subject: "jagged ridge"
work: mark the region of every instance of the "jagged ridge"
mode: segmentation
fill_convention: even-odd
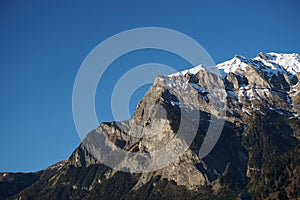
[[[259,199],[276,196],[280,191],[287,190],[289,198],[296,198],[300,197],[299,185],[299,157],[295,154],[298,150],[300,130],[299,109],[299,54],[292,54],[260,53],[257,57],[250,59],[240,56],[235,56],[232,60],[224,62],[208,69],[201,65],[192,69],[166,76],[159,76],[140,102],[134,115],[130,120],[122,122],[103,123],[94,131],[87,136],[86,140],[92,139],[97,140],[99,130],[104,133],[107,139],[126,151],[133,152],[150,152],[165,145],[176,136],[181,115],[185,112],[193,113],[200,112],[200,122],[195,124],[193,115],[184,118],[186,124],[185,131],[197,130],[197,134],[192,144],[181,157],[164,168],[148,173],[138,174],[119,172],[103,165],[90,150],[92,146],[101,157],[101,149],[97,149],[97,145],[91,146],[81,144],[74,152],[67,163],[53,175],[46,179],[41,179],[14,197],[45,199],[53,198],[49,193],[58,198],[82,198],[95,199],[100,197],[107,198],[176,198],[208,198],[236,198],[241,191],[246,188],[251,192],[254,199]],[[199,158],[198,152],[208,127],[213,115],[224,117],[225,122],[221,137],[211,153],[203,159]],[[286,172],[283,178],[276,168],[279,162],[278,158],[283,158]],[[139,134],[156,133],[153,137],[138,139],[130,136],[129,131]],[[146,132],[138,132],[137,126],[143,127]],[[220,115],[221,108],[225,109],[226,115]],[[191,97],[193,93],[198,96],[197,101]],[[115,192],[116,184],[122,188]]]

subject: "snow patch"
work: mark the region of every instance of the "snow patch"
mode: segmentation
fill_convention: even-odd
[[[243,107],[242,106],[242,111],[250,116],[251,114],[248,110]]]
[[[230,72],[234,73],[240,71],[246,71],[248,64],[248,59],[245,58],[240,56],[235,56],[234,58],[228,61],[226,61],[217,65],[217,67],[219,70],[221,77],[223,78]]]
[[[281,67],[288,72],[294,75],[298,75],[296,74],[300,72],[300,55],[298,54],[281,54],[272,52],[270,53],[265,53],[267,54],[260,53],[260,55],[264,55],[265,57],[266,58],[261,58],[261,56],[258,56],[253,59],[261,62],[266,66],[271,67],[269,68],[273,70],[268,73],[272,73],[280,71],[284,73]]]
[[[187,74],[191,74],[194,75],[198,73],[200,71],[205,69],[203,65],[199,65],[190,69],[185,70],[180,72],[178,72],[168,75],[168,77],[179,76],[183,76]]]

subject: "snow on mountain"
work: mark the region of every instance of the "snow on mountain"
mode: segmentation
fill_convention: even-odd
[[[10,199],[51,199],[55,198],[104,199],[157,199],[171,198],[186,199],[229,199],[239,195],[243,188],[248,188],[255,199],[263,199],[262,194],[274,193],[277,197],[280,188],[285,188],[291,197],[299,199],[300,194],[298,190],[299,170],[300,119],[300,109],[299,58],[299,54],[291,54],[261,53],[256,57],[251,59],[240,56],[236,56],[230,60],[219,64],[213,68],[207,69],[200,65],[191,69],[166,76],[158,76],[139,104],[131,119],[121,122],[102,122],[97,129],[90,132],[77,149],[73,152],[68,161],[63,161],[55,164],[42,171],[19,176],[12,181],[6,181],[17,174],[0,173],[0,181],[7,197],[14,196]],[[212,138],[207,132],[211,126],[214,130],[220,129],[214,124],[216,118],[225,120],[221,135],[211,153],[203,160],[200,156],[199,152],[207,138]],[[126,173],[117,171],[129,163],[133,166],[163,162],[170,159],[177,158],[164,167],[148,173]],[[191,144],[183,154],[177,156],[179,149],[186,145],[186,135],[181,135],[180,131],[188,134],[195,131],[196,135]],[[119,155],[115,153],[115,146],[134,155],[119,159]],[[116,158],[117,169],[106,166],[106,158]],[[109,147],[113,152],[107,157],[107,149],[103,149],[103,143],[109,143],[114,144]],[[5,188],[12,187],[17,189],[9,191]],[[221,76],[213,73],[219,69]],[[158,153],[160,154],[158,158],[151,161]],[[160,150],[168,146],[165,152]],[[3,196],[0,189],[0,200]],[[29,180],[24,185],[23,180]],[[169,146],[175,140],[174,145]]]
[[[178,72],[168,75],[168,77],[178,76],[181,75],[183,76],[187,74],[194,74],[194,75],[199,72],[199,71],[204,70],[204,66],[203,65],[199,65],[190,69],[185,70],[180,72]]]
[[[260,52],[255,58],[251,59],[236,55],[230,60],[221,63],[216,65],[219,70],[220,75],[223,79],[229,72],[240,74],[247,71],[247,67],[251,66],[264,72],[270,76],[276,74],[276,75],[280,72],[285,73],[289,73],[293,75],[297,75],[300,71],[300,55],[295,53],[291,54],[281,54],[272,52],[270,53],[264,53]],[[168,75],[168,77],[176,76],[181,75],[183,76],[187,74],[195,74],[204,69],[204,65],[199,65],[199,66],[179,72]]]
[[[235,57],[228,61],[226,61],[217,65],[216,67],[218,68],[221,76],[222,77],[224,78],[229,72],[236,73],[234,72],[244,71],[245,73],[247,66],[247,64],[250,63],[250,60],[241,56],[235,56]]]
[[[274,107],[276,111],[286,113],[291,116],[296,115],[298,103],[297,97],[296,97],[299,92],[297,85],[300,71],[300,55],[295,53],[291,54],[267,53],[260,52],[255,58],[248,58],[241,56],[235,56],[230,60],[221,63],[208,69],[202,65],[166,76],[161,77],[162,84],[172,88],[185,88],[189,85],[197,91],[198,93],[205,101],[209,105],[214,96],[212,93],[211,89],[216,88],[215,84],[221,81],[225,85],[228,100],[227,103],[230,108],[229,110],[234,113],[247,113],[248,110],[259,110],[262,104],[269,108]],[[219,78],[210,77],[208,71],[215,73],[215,70],[219,72],[218,76]],[[215,81],[209,81],[213,79]]]
[[[263,63],[271,67],[272,68],[282,67],[287,71],[292,74],[295,75],[300,72],[300,55],[295,53],[291,54],[282,54],[271,52],[272,53],[264,54],[265,58],[263,58],[263,53],[260,53],[261,56],[256,56],[258,57],[254,58],[256,60],[263,61]]]

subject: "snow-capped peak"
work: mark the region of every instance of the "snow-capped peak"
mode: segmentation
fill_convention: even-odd
[[[190,69],[185,70],[180,72],[178,72],[168,75],[168,77],[177,76],[181,75],[184,76],[186,74],[191,74],[195,75],[197,73],[202,70],[204,70],[204,66],[203,65],[199,65]]]
[[[280,66],[284,68],[285,70],[294,75],[295,75],[300,72],[300,55],[295,53],[291,54],[281,54],[272,52],[270,53],[262,53],[262,52],[258,54],[259,55],[252,60],[262,61],[260,62],[262,62],[273,69],[278,69],[278,66]]]
[[[247,71],[247,67],[252,67],[256,69],[256,70],[260,70],[271,76],[275,74],[282,73],[287,73],[290,75],[297,75],[297,73],[300,73],[300,55],[295,53],[291,54],[281,54],[272,52],[268,53],[264,53],[260,52],[255,58],[248,58],[241,56],[236,55],[230,60],[218,64],[214,67],[210,67],[210,71],[211,70],[217,69],[221,77],[224,78],[227,74],[231,72],[233,73],[242,74]],[[205,69],[204,65],[199,65],[199,66],[179,72],[168,75],[168,77],[179,76],[183,76],[187,74],[196,74],[200,71]]]
[[[250,60],[244,57],[240,56],[234,56],[231,60],[221,63],[216,66],[219,70],[221,76],[224,77],[230,72],[235,73],[237,71],[246,71],[246,66],[247,68],[248,63],[250,63]]]

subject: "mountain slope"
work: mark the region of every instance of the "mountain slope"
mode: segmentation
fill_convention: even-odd
[[[239,56],[210,68],[199,66],[179,73],[157,77],[151,87],[137,107],[133,117],[127,121],[101,123],[97,129],[91,131],[65,164],[54,173],[45,178],[41,178],[11,198],[34,199],[97,199],[101,198],[120,199],[155,199],[159,198],[174,199],[236,199],[243,190],[251,192],[252,199],[265,199],[286,196],[292,199],[300,198],[300,162],[299,153],[300,121],[299,117],[300,109],[299,85],[300,54],[259,53],[257,57],[251,59]],[[207,137],[209,129],[218,128],[219,120],[223,120],[221,135],[211,152],[206,157],[202,146],[209,145]],[[108,144],[113,144],[131,154],[120,154]],[[125,156],[121,160],[114,155]],[[194,137],[190,137],[189,133],[195,133]],[[107,149],[110,153],[107,158]],[[108,148],[103,150],[103,145]],[[145,173],[133,173],[145,171]]]
[[[33,184],[37,181],[41,181],[42,180],[47,179],[57,173],[61,168],[67,161],[61,161],[57,163],[56,163],[45,169],[37,172],[31,173],[0,173],[0,200],[5,199],[18,193],[29,186]]]

